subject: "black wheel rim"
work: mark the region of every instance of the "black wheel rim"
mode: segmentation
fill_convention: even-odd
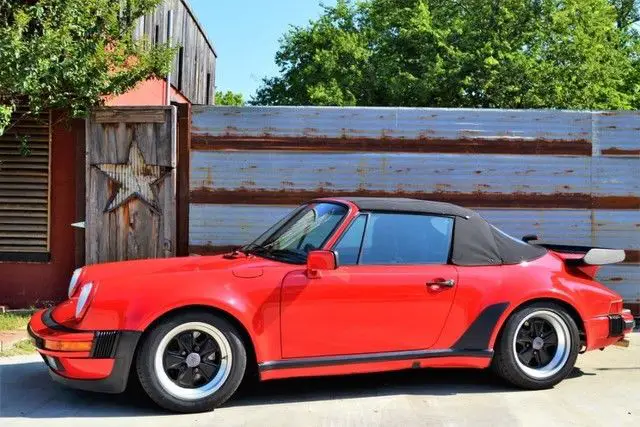
[[[201,331],[189,330],[176,335],[168,344],[163,355],[163,365],[166,374],[174,383],[183,388],[199,388],[213,380],[220,369],[220,350],[216,341],[213,337]]]
[[[536,369],[542,368],[550,363],[553,359],[557,351],[558,345],[558,337],[555,329],[549,321],[541,318],[533,317],[523,324],[516,336],[516,351],[519,361],[526,366]]]

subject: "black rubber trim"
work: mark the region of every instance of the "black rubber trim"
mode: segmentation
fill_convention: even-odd
[[[52,318],[52,308],[48,308],[42,315],[42,320],[45,325],[50,329],[58,331],[71,333],[86,332],[84,331],[79,331],[68,327],[58,323]]]
[[[621,315],[609,315],[609,337],[616,337],[623,336],[626,326],[625,321]]]
[[[94,337],[90,356],[93,358],[115,358],[115,351],[117,347],[117,342],[119,338],[119,331],[96,331]]]
[[[37,349],[44,349],[44,339],[41,338],[35,335],[31,329],[30,325],[28,325],[27,328],[28,335],[29,335],[33,343]]]
[[[269,361],[258,364],[261,372],[279,369],[304,368],[351,364],[420,359],[452,357],[469,357],[490,358],[494,355],[492,350],[476,350],[476,351],[444,349],[445,350],[422,350],[391,352],[362,354],[339,356],[334,356],[303,358],[290,359],[275,361]]]
[[[489,341],[499,319],[509,305],[506,301],[488,306],[483,310],[452,347],[455,350],[480,350],[489,348]]]
[[[53,380],[66,386],[78,389],[96,392],[113,394],[122,393],[126,388],[129,376],[129,373],[136,347],[142,333],[137,331],[120,331],[115,354],[115,360],[114,367],[111,373],[107,378],[99,380],[86,380],[72,379],[64,377],[51,370],[49,372]]]

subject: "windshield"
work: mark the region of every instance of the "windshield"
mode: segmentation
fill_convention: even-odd
[[[291,263],[305,263],[309,251],[321,249],[348,212],[347,207],[333,203],[313,203],[300,207],[277,223],[252,243],[241,249],[246,252]]]

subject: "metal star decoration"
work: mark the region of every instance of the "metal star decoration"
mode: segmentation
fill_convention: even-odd
[[[117,189],[114,195],[109,200],[105,209],[105,213],[112,211],[131,200],[137,198],[148,205],[154,212],[159,213],[159,208],[157,204],[157,198],[152,186],[156,185],[166,174],[172,168],[155,165],[151,165],[146,163],[143,155],[135,140],[130,147],[127,163],[121,164],[95,164],[96,167],[105,174],[117,185]]]

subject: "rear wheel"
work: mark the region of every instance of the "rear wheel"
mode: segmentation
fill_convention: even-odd
[[[542,389],[552,387],[564,379],[573,370],[580,346],[579,332],[576,323],[563,307],[552,303],[539,303],[524,308],[511,316],[508,320],[496,346],[492,366],[499,375],[509,382],[520,387],[530,389]]]
[[[236,390],[242,380],[246,367],[246,352],[239,334],[235,328],[224,319],[207,312],[195,311],[185,313],[166,319],[152,329],[145,339],[137,358],[137,372],[142,386],[151,399],[164,408],[179,412],[199,412],[211,410],[225,402]]]

